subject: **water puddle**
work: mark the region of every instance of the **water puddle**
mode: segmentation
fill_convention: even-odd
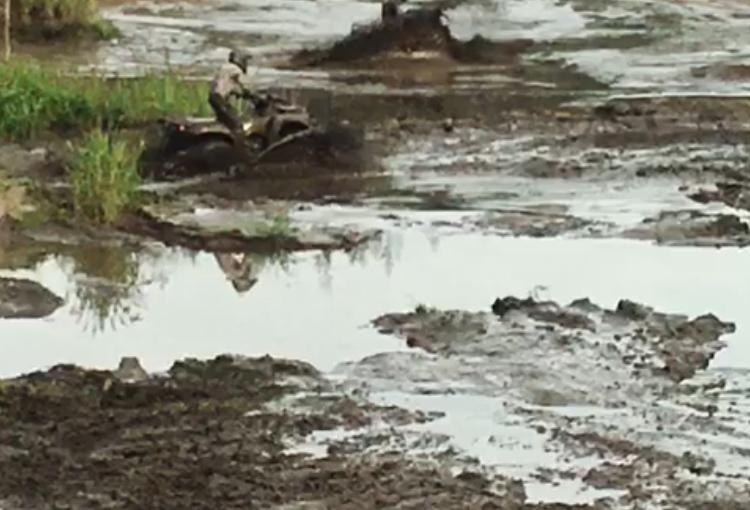
[[[380,314],[413,308],[420,303],[448,309],[486,310],[497,295],[527,296],[532,290],[564,303],[582,296],[611,307],[623,296],[668,311],[696,316],[710,311],[725,320],[737,321],[737,332],[715,360],[716,367],[746,367],[750,354],[746,308],[750,305],[750,292],[736,281],[747,265],[748,253],[740,249],[667,248],[633,241],[506,238],[472,234],[431,236],[416,229],[388,233],[381,242],[353,255],[344,253],[292,255],[283,261],[258,261],[252,272],[257,281],[246,293],[238,293],[221,270],[215,255],[171,252],[139,262],[134,271],[141,275],[128,291],[113,295],[106,285],[98,287],[72,274],[67,260],[51,257],[32,270],[11,273],[31,277],[68,299],[67,305],[46,320],[0,321],[0,337],[14,344],[0,360],[0,375],[9,376],[67,361],[93,367],[112,367],[124,355],[138,356],[148,370],[165,370],[177,357],[190,356],[204,358],[225,352],[298,358],[328,371],[340,363],[378,352],[400,349],[401,342],[375,333],[367,323]]]

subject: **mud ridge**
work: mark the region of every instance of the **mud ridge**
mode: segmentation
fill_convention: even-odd
[[[291,235],[282,234],[250,236],[236,230],[227,230],[219,232],[206,231],[192,226],[175,224],[158,218],[144,211],[129,213],[119,221],[118,227],[121,231],[134,235],[155,239],[167,246],[178,246],[189,249],[216,252],[244,252],[267,253],[314,250],[351,249],[369,240],[372,236],[346,232],[330,234],[327,239],[319,241],[314,240],[306,241]]]

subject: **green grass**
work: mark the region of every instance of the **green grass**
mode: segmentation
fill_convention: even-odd
[[[73,306],[73,311],[83,323],[85,329],[95,334],[101,333],[108,329],[114,330],[118,327],[131,322],[136,318],[138,305],[142,295],[142,288],[146,283],[146,276],[142,270],[142,255],[119,247],[101,246],[78,246],[71,254],[72,265],[69,269],[72,275],[85,275],[90,278],[75,278],[74,292],[77,299]]]
[[[85,77],[64,76],[53,69],[44,68],[32,62],[14,62],[0,66],[0,139],[22,141],[42,135],[46,132],[75,131],[80,132],[100,127],[108,128],[140,126],[153,121],[159,117],[172,114],[205,115],[211,113],[207,101],[207,83],[184,80],[174,73],[154,74],[132,79],[116,79],[99,76]]]
[[[104,40],[114,37],[119,33],[112,24],[99,16],[99,8],[97,0],[11,0],[11,7],[13,16],[12,32],[15,38],[28,41],[45,41],[74,38],[84,38]]]
[[[281,238],[286,237],[290,237],[294,234],[295,229],[291,222],[291,219],[286,215],[277,215],[271,220],[258,224],[256,230],[258,234],[264,237],[277,237]]]
[[[135,203],[138,197],[138,187],[140,180],[137,168],[137,159],[139,151],[123,140],[116,139],[100,130],[94,130],[83,139],[81,143],[77,146],[69,166],[69,178],[72,190],[74,209],[77,217],[83,219],[99,223],[111,223],[117,220],[123,212]]]

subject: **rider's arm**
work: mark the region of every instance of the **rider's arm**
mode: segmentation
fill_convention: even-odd
[[[242,98],[257,102],[262,99],[260,95],[256,93],[252,83],[245,74],[238,74],[236,77],[236,88],[239,94]]]

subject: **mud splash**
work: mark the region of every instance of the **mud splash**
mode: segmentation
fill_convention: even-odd
[[[444,11],[438,8],[418,7],[398,13],[393,19],[383,18],[361,26],[354,26],[350,34],[327,49],[313,50],[304,50],[294,55],[291,60],[292,65],[306,67],[333,65],[348,65],[364,63],[366,67],[371,67],[375,64],[392,66],[394,58],[403,60],[407,65],[410,60],[436,59],[450,65],[451,61],[467,63],[496,63],[517,61],[521,53],[532,45],[531,40],[521,40],[503,43],[493,43],[483,38],[476,36],[467,42],[460,41],[453,36],[447,24]]]

